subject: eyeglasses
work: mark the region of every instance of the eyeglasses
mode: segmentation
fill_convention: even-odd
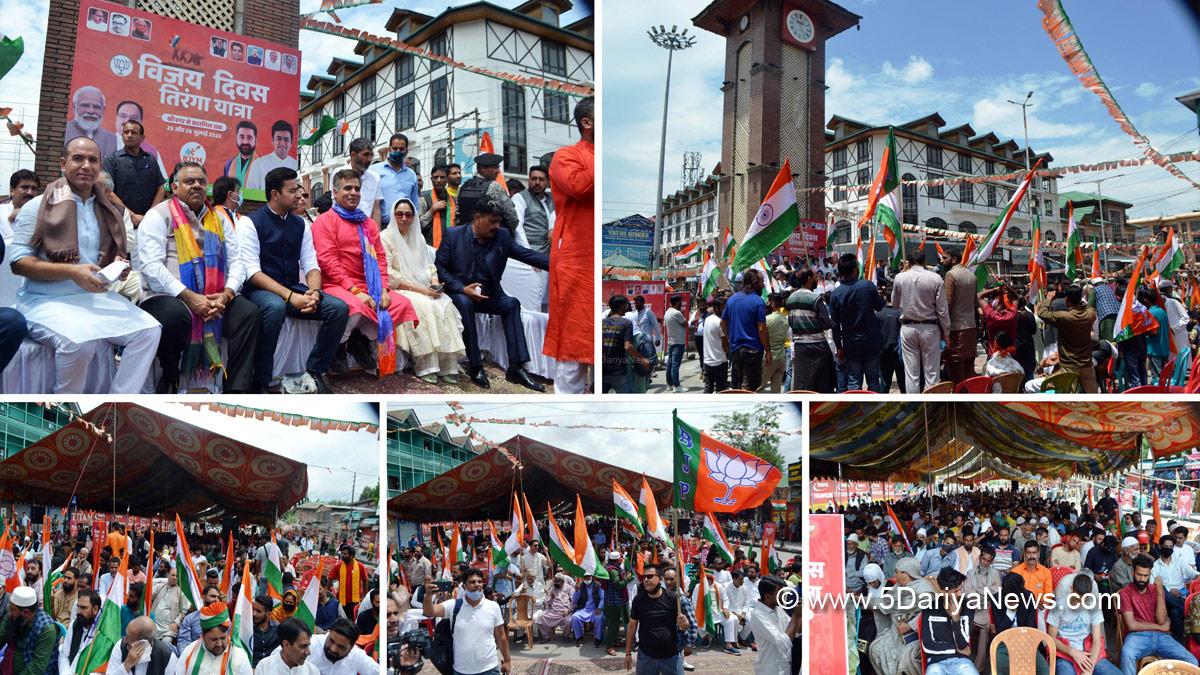
[[[413,213],[409,211],[399,212],[394,215],[398,218],[410,219],[414,217]]]

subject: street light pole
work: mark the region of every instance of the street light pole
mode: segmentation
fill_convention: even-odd
[[[1101,241],[1102,245],[1105,241],[1103,200],[1101,189],[1101,183],[1107,180],[1123,177],[1126,174],[1116,174],[1118,175],[1104,177],[1090,181],[1095,183],[1097,187],[1098,207]],[[1108,267],[1107,252],[1107,248],[1102,249],[1103,266],[1105,272]]]
[[[663,116],[660,145],[660,156],[655,197],[656,212],[651,267],[652,274],[659,264],[663,213],[662,202],[663,176],[665,168],[665,149],[671,73],[674,51],[693,47],[696,41],[694,36],[688,36],[686,27],[682,32],[677,32],[677,26],[673,25],[669,31],[661,25],[648,29],[647,34],[654,44],[668,50],[668,65],[664,95]]]
[[[1035,91],[1029,90],[1025,99],[1021,102],[1017,102],[1009,99],[1008,102],[1021,108],[1022,113],[1025,147],[1025,165],[1027,174],[1031,168],[1030,157],[1030,151],[1027,118],[1027,109],[1031,104],[1029,102]],[[1030,201],[1033,200],[1033,206],[1030,210],[1031,228],[1034,214],[1038,201],[1034,199],[1036,190],[1033,180],[1030,180],[1030,187],[1025,196],[1028,207]]]

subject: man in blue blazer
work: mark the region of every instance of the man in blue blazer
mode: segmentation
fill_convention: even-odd
[[[518,300],[505,294],[500,284],[508,259],[512,258],[538,269],[548,270],[549,256],[514,242],[511,232],[501,226],[502,212],[495,200],[485,197],[478,201],[470,224],[447,229],[436,255],[436,266],[439,279],[461,314],[464,327],[463,332],[471,381],[483,388],[491,388],[484,370],[478,342],[475,313],[499,315],[503,323],[509,364],[506,374],[506,380],[540,392],[545,388],[532,380],[524,367],[529,355],[520,314],[521,306]]]

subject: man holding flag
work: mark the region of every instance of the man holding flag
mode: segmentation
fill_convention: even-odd
[[[633,645],[638,643],[637,673],[651,675],[675,675],[683,671],[683,657],[677,647],[677,631],[686,631],[692,626],[682,611],[678,596],[664,587],[659,566],[649,564],[644,566],[641,589],[633,599],[626,635],[625,670],[634,670]]]
[[[201,637],[184,648],[180,656],[183,668],[180,675],[252,675],[253,671],[249,658],[243,647],[232,645],[231,634],[232,625],[227,604],[218,600],[200,610]]]

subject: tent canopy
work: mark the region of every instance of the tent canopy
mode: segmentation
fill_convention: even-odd
[[[815,404],[812,408],[811,456],[816,460],[840,463],[843,478],[869,480],[891,479],[913,481],[923,475],[943,473],[971,447],[1019,472],[1062,478],[1075,474],[1102,476],[1128,467],[1137,460],[1139,440],[1143,439],[1157,457],[1188,450],[1200,443],[1200,405],[1173,401],[1098,402],[893,402],[885,403],[843,402]]]
[[[636,500],[640,490],[642,474],[605,463],[524,436],[518,435],[490,450],[388,501],[389,514],[398,519],[422,522],[498,519],[506,522],[510,516],[513,490],[523,490],[536,517],[544,517],[547,502],[556,506],[567,501],[573,506],[576,493],[580,495],[585,510],[590,514],[609,514],[613,513],[612,480],[616,480]],[[660,512],[671,504],[672,483],[648,476],[646,480],[654,494]]]
[[[177,513],[191,517],[215,507],[251,523],[274,524],[276,515],[288,511],[306,495],[308,486],[306,465],[133,403],[102,404],[83,416],[85,420],[109,430],[113,443],[88,431],[78,419],[0,463],[0,500],[67,506],[74,492],[77,508],[124,512],[144,516]]]

